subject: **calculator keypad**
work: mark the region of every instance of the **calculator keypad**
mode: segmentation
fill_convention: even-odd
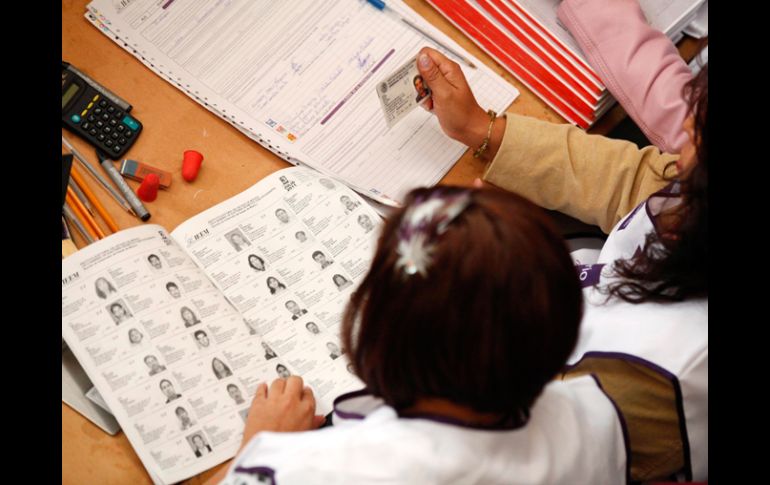
[[[141,124],[135,119],[121,110],[110,101],[96,94],[88,103],[81,112],[69,117],[69,125],[90,142],[113,157],[120,157],[134,140],[136,132],[141,129]]]

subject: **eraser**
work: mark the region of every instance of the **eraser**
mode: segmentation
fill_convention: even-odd
[[[167,188],[170,186],[172,177],[171,173],[145,164],[134,160],[126,159],[121,163],[120,172],[123,176],[142,182],[148,174],[153,173],[159,177],[159,186],[162,188]]]
[[[203,155],[194,150],[186,150],[183,155],[182,175],[185,180],[189,182],[194,181],[198,174],[203,160]]]
[[[146,202],[150,202],[154,201],[157,197],[158,190],[159,186],[159,177],[154,173],[149,173],[144,179],[141,184],[137,190],[137,195],[141,200]]]

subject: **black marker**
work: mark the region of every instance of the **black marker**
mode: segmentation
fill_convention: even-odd
[[[96,153],[102,167],[109,177],[117,186],[129,204],[136,215],[143,221],[147,221],[151,216],[142,203],[128,185],[114,166],[109,158],[101,150],[97,149]]]

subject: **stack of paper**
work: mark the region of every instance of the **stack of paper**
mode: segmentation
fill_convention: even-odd
[[[405,23],[359,0],[273,2],[269,0],[202,0],[180,1],[135,0],[129,1],[95,0],[89,4],[86,18],[122,47],[129,51],[151,70],[267,148],[293,164],[302,164],[339,179],[368,197],[394,205],[412,188],[436,184],[468,148],[445,136],[435,117],[424,110],[414,110],[394,127],[388,127],[375,89],[383,79],[414,57],[422,46],[436,46]],[[463,67],[481,105],[502,112],[516,97],[519,91],[476,59],[477,70]],[[466,57],[473,57],[403,4],[395,0],[388,3],[403,16]]]
[[[568,31],[558,22],[556,12],[561,0],[428,0],[436,9],[569,122],[586,129],[613,105],[614,101]],[[640,0],[640,4],[651,25],[676,41],[685,27],[692,21],[703,0]]]
[[[708,0],[706,0],[696,13],[695,17],[691,23],[684,29],[684,33],[697,39],[701,39],[708,36]]]

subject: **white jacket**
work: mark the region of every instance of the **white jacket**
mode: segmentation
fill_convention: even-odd
[[[644,242],[645,235],[655,230],[651,218],[663,208],[679,202],[679,197],[664,190],[652,196],[619,222],[613,229],[599,255],[597,265],[586,269],[585,307],[585,311],[577,346],[568,363],[575,364],[586,356],[597,355],[625,359],[646,365],[668,378],[679,391],[680,400],[677,405],[687,427],[683,431],[684,447],[690,451],[685,463],[692,473],[692,481],[708,480],[708,300],[704,298],[675,303],[652,303],[632,304],[613,298],[606,304],[606,294],[601,293],[594,284],[599,273],[599,287],[612,281],[609,269],[614,261],[620,258],[630,258]]]
[[[394,409],[363,392],[341,396],[335,405],[334,426],[314,431],[295,433],[258,432],[235,460],[222,484],[231,485],[251,483],[302,484],[550,484],[621,484],[627,481],[627,455],[625,434],[614,406],[591,376],[586,376],[563,382],[559,381],[548,384],[532,409],[528,422],[517,429],[483,429],[452,423],[445,419],[428,417],[412,418],[399,417]]]

